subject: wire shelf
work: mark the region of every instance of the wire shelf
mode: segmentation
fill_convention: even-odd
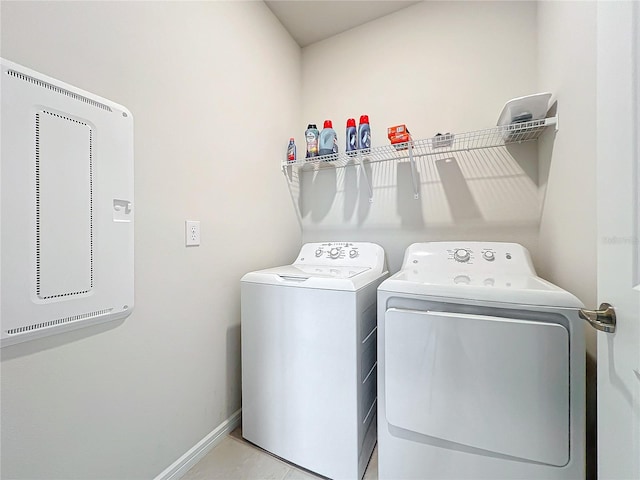
[[[415,200],[419,198],[418,177],[416,163],[418,159],[425,161],[431,158],[436,160],[448,157],[452,154],[464,152],[482,152],[483,157],[491,158],[499,156],[500,147],[537,140],[546,128],[555,125],[557,130],[558,117],[548,118],[490,128],[471,132],[456,134],[449,133],[426,139],[416,140],[401,144],[380,146],[369,149],[301,159],[294,162],[282,161],[282,168],[289,184],[290,191],[293,195],[294,184],[299,180],[299,173],[308,170],[316,170],[330,168],[343,168],[351,165],[363,167],[367,164],[392,161],[397,162],[408,162],[411,167],[411,178]],[[365,168],[359,168],[368,189],[369,201],[373,202],[373,187]]]
[[[341,153],[310,158],[300,158],[294,162],[282,161],[282,167],[291,166],[305,166],[315,168],[341,168],[351,165],[358,165],[364,162],[399,161],[410,160],[431,155],[496,147],[536,140],[548,126],[557,125],[557,117],[542,119],[490,128],[471,132],[450,134],[393,145],[386,145],[372,148],[368,151],[358,150],[347,153]]]

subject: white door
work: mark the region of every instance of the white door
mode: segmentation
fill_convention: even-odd
[[[640,4],[636,2],[598,2],[598,90],[597,149],[598,243],[598,296],[600,301],[612,304],[616,310],[617,326],[615,333],[598,333],[598,479],[640,479],[640,148],[639,144],[640,114],[640,51]]]

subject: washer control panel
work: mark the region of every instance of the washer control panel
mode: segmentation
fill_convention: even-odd
[[[450,254],[449,258],[459,263],[471,263],[472,260],[483,260],[488,262],[492,262],[496,260],[496,251],[491,248],[484,248],[475,251],[469,247],[464,247],[462,248],[456,248],[452,250],[451,249],[447,250]],[[505,260],[511,260],[513,256],[509,253],[505,256]]]
[[[403,268],[412,269],[426,269],[432,272],[482,272],[524,274],[536,274],[528,251],[523,246],[514,243],[492,242],[427,242],[413,244],[406,250]],[[463,284],[468,276],[461,275],[456,283]]]
[[[342,243],[327,243],[318,245],[315,251],[315,257],[333,260],[343,259],[347,257],[347,256],[352,259],[360,256],[359,247],[354,244],[348,243],[340,244]]]
[[[303,246],[295,262],[297,264],[327,265],[338,266],[365,266],[369,267],[382,266],[386,266],[385,261],[384,252],[380,246],[376,244],[365,242],[327,242],[323,243],[308,243]]]
[[[459,248],[447,249],[448,254],[448,259],[460,263],[464,263],[471,264],[485,262],[495,262],[496,260],[508,262],[514,260],[514,254],[508,249],[505,251],[499,253],[496,249],[496,247],[486,246],[478,248],[471,248],[471,245]]]

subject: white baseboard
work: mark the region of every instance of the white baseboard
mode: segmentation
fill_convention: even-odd
[[[213,448],[218,444],[241,423],[241,409],[237,409],[228,419],[224,421],[214,430],[207,435],[172,464],[157,476],[153,480],[178,480],[203,457]]]

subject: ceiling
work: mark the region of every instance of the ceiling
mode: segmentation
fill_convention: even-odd
[[[385,0],[265,0],[266,4],[300,46],[304,47],[355,27],[415,4],[420,1]]]

